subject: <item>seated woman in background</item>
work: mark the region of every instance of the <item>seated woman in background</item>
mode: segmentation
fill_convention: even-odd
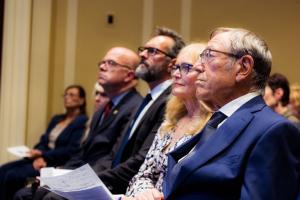
[[[193,65],[199,57],[200,53],[204,50],[205,44],[195,43],[187,46],[182,49],[177,58],[176,64],[172,68],[171,73],[173,81],[172,94],[167,104],[165,115],[165,120],[162,124],[144,161],[138,172],[129,183],[129,187],[127,189],[126,196],[132,196],[130,197],[122,197],[122,199],[143,199],[149,195],[151,198],[153,192],[161,192],[163,180],[166,173],[167,163],[167,153],[171,151],[189,139],[200,131],[208,120],[211,115],[210,110],[202,103],[197,100],[196,95],[196,88],[195,83],[197,75],[192,69]]]
[[[39,170],[44,167],[53,166],[53,167],[63,165],[70,157],[74,152],[78,151],[80,145],[80,141],[85,129],[85,124],[87,120],[86,111],[86,102],[84,89],[78,85],[71,85],[65,89],[64,98],[64,106],[66,110],[66,113],[54,116],[48,126],[45,133],[41,137],[39,142],[33,149],[28,152],[28,156],[21,160],[15,161],[5,164],[0,167],[0,199],[7,200],[11,199],[16,191],[26,185],[28,178],[39,176]]]

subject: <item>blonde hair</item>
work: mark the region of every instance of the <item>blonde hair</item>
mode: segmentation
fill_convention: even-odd
[[[183,101],[175,96],[171,95],[169,101],[167,102],[165,116],[165,120],[162,124],[160,129],[160,133],[163,135],[175,129],[177,124],[179,120],[187,114],[187,110]],[[210,117],[212,112],[202,101],[199,101],[199,102],[201,117],[199,120],[199,123],[195,126],[190,128],[185,134],[188,135],[193,135],[199,132],[204,126]]]
[[[299,83],[295,83],[291,85],[290,90],[290,102],[293,102],[295,106],[300,107],[300,85]]]
[[[183,100],[175,96],[171,95],[167,103],[166,107],[165,116],[165,120],[162,124],[160,129],[160,133],[163,135],[168,132],[169,132],[174,129],[175,129],[176,125],[180,119],[186,115],[187,115],[187,110]],[[201,117],[199,120],[199,123],[195,126],[190,128],[188,132],[184,133],[187,135],[193,135],[199,132],[204,126],[208,120],[211,115],[211,110],[201,101],[199,101],[199,102]],[[193,43],[189,45],[188,45],[182,49],[178,55],[179,58],[182,55],[189,55],[190,57],[193,61],[195,63],[199,57],[200,53],[205,49],[206,45],[202,43]],[[196,95],[195,93],[195,97],[196,99]]]

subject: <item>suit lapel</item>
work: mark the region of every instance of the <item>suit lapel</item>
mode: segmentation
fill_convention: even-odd
[[[94,131],[97,127],[99,123],[103,112],[103,108],[100,108],[98,111],[97,110],[93,116],[92,122],[91,123],[90,132]]]
[[[97,132],[98,132],[102,130],[107,128],[112,122],[116,117],[119,111],[119,106],[115,106],[117,107],[113,108],[107,117],[108,118],[106,118],[102,121],[100,125],[99,124],[100,120],[98,123],[98,125],[95,130]],[[101,116],[100,119],[102,116],[101,114]]]
[[[190,152],[191,150],[197,143],[200,139],[201,137],[201,133],[199,133],[172,151],[168,154],[168,158],[167,171],[171,172],[172,173],[167,173],[164,182],[163,187],[163,191],[171,191],[172,187],[174,184],[174,176],[175,172],[178,173],[176,170],[173,170],[175,165],[179,162],[177,161],[182,158]]]
[[[158,110],[157,107],[158,107],[163,103],[161,102],[166,102],[166,99],[169,95],[171,91],[171,87],[168,87],[153,103],[148,109],[147,111],[139,122],[137,126],[134,131],[133,135],[129,138],[129,142],[132,138],[136,138],[134,136],[145,122],[146,120],[147,122],[150,115],[151,115],[151,111],[159,112],[156,110]],[[138,109],[137,107],[137,109],[136,112]],[[128,127],[129,129],[129,126]],[[128,145],[128,142],[127,143]]]
[[[106,119],[104,120],[103,120],[102,124],[99,125],[100,120],[99,122],[98,120],[98,125],[96,127],[96,132],[98,132],[105,129],[109,126],[110,126],[113,121],[114,121],[118,114],[121,109],[121,108],[133,95],[137,93],[135,89],[131,89],[120,101],[110,112]],[[102,117],[102,112],[101,115]]]
[[[183,182],[188,178],[190,174],[198,168],[200,168],[217,155],[227,148],[231,144],[235,141],[235,140],[242,132],[245,127],[250,123],[253,118],[253,112],[255,112],[262,109],[265,105],[260,97],[256,97],[248,102],[237,111],[222,124],[212,136],[206,142],[202,144],[198,150],[180,161],[176,164],[176,155],[178,151],[174,152],[175,155],[170,154],[169,159],[171,164],[169,169],[168,176],[166,182],[168,182],[165,187],[165,191],[167,196],[179,186]],[[186,145],[197,143],[201,137],[202,136],[198,136],[201,132],[197,136],[198,140],[191,141]],[[179,151],[184,149],[182,146]]]
[[[132,96],[137,93],[135,89],[131,89],[121,100],[111,111],[105,120],[102,121],[100,125],[100,123],[104,109],[103,108],[98,111],[94,114],[97,115],[92,119],[96,121],[94,123],[93,121],[92,127],[89,134],[89,140],[87,140],[86,149],[87,152],[92,146],[91,144],[92,144],[95,137],[94,135],[96,135],[100,133],[108,127],[110,126],[118,115],[119,111],[121,110],[121,106],[125,104],[128,99]]]

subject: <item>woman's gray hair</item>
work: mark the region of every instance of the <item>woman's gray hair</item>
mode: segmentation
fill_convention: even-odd
[[[240,28],[228,28],[223,27],[215,29],[211,34],[209,38],[213,38],[215,35],[226,32],[229,34],[229,38],[231,47],[231,52],[241,58],[244,55],[249,55],[253,57],[254,62],[252,78],[255,89],[264,90],[269,76],[271,71],[272,61],[272,56],[270,51],[265,41],[260,37],[254,33],[248,30]]]

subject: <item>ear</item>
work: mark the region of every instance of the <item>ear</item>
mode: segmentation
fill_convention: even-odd
[[[236,81],[239,82],[246,79],[250,77],[253,70],[254,62],[252,56],[248,55],[244,55],[237,61],[239,65],[239,67],[236,76]]]
[[[128,71],[128,72],[124,80],[126,83],[132,81],[135,77],[135,72],[132,70]]]
[[[169,64],[168,65],[168,72],[171,73],[171,69],[174,64],[175,66],[176,61],[176,58],[172,58]]]
[[[275,98],[277,99],[275,100],[281,101],[282,95],[283,97],[284,92],[282,88],[279,88],[275,89],[274,93],[273,93]]]

